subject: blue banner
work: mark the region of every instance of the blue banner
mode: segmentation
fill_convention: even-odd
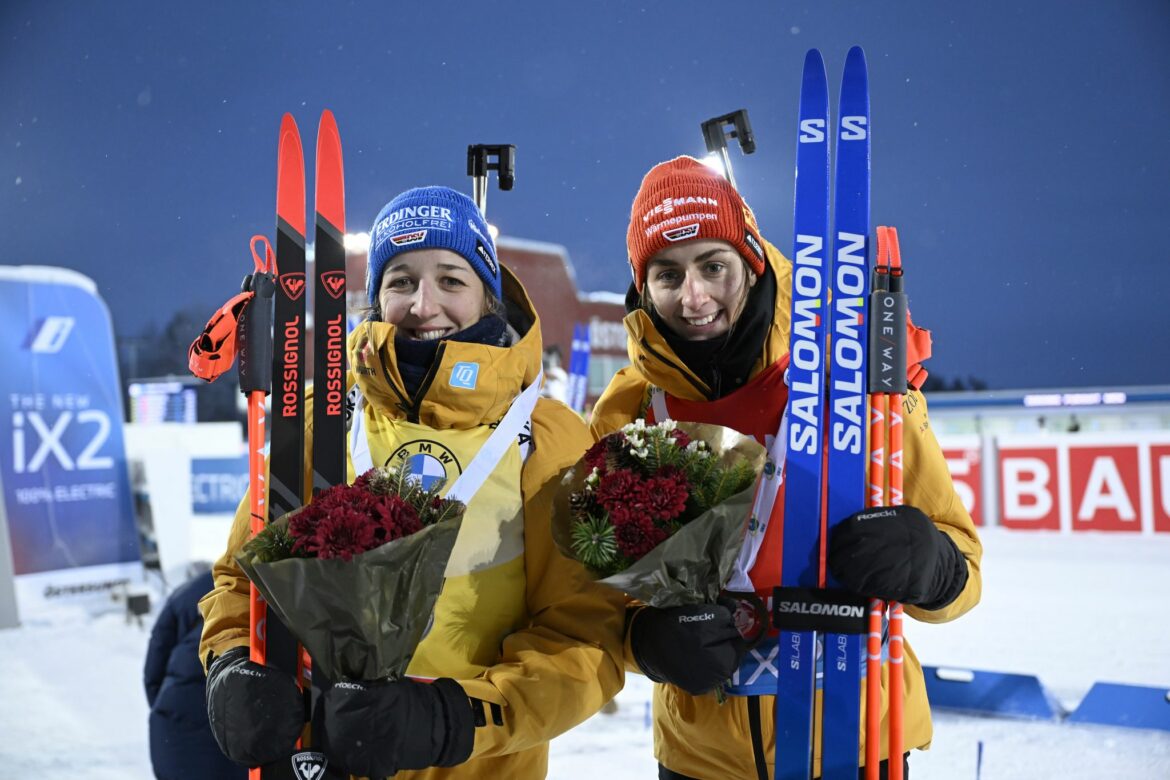
[[[249,486],[249,468],[248,457],[246,453],[237,457],[201,458],[191,458],[191,479],[192,513],[199,514],[234,513]]]
[[[0,266],[0,405],[0,474],[16,576],[103,566],[106,571],[90,573],[102,582],[57,585],[59,578],[38,579],[41,597],[107,589],[122,583],[109,566],[140,561],[140,549],[132,507],[122,429],[123,412],[110,317],[91,280],[79,274],[56,268]]]

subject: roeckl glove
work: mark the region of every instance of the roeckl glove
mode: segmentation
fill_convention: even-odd
[[[656,682],[673,684],[694,695],[706,693],[730,678],[738,667],[748,646],[736,628],[731,610],[721,604],[700,604],[666,608],[642,607],[634,614],[629,628],[631,647],[638,666],[647,677]]]
[[[340,681],[332,685],[322,696],[324,745],[326,755],[354,775],[373,778],[389,777],[404,769],[422,769],[433,766],[450,767],[464,762],[470,757],[474,743],[474,713],[469,699],[456,681],[441,677],[430,684],[411,680],[368,682]]]
[[[850,516],[836,528],[830,539],[827,563],[831,572],[844,587],[862,595],[919,606],[927,610],[941,609],[956,599],[967,583],[968,571],[966,560],[950,537],[936,527],[929,517],[916,507],[904,505],[868,509]]]
[[[247,647],[235,647],[213,659],[208,671],[206,694],[208,716],[213,734],[220,748],[229,759],[246,766],[259,766],[290,756],[294,751],[305,721],[305,707],[303,695],[294,678],[285,671],[251,662]]]

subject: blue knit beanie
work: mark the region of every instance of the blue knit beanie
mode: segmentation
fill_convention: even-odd
[[[401,253],[419,249],[438,248],[454,251],[465,259],[497,298],[502,298],[501,277],[495,248],[482,213],[471,198],[451,188],[438,186],[409,189],[391,200],[376,217],[371,232],[366,281],[369,303],[375,306],[384,269],[391,258]]]

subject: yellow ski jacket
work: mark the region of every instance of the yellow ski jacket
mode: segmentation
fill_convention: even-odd
[[[455,778],[543,778],[546,774],[548,741],[597,712],[623,686],[623,596],[592,583],[582,567],[559,554],[550,535],[551,502],[561,472],[575,462],[592,442],[582,418],[561,403],[541,398],[531,416],[531,429],[518,438],[468,505],[430,628],[407,670],[410,675],[456,678],[468,695],[496,707],[503,719],[477,728],[472,757],[461,766],[397,773],[396,778],[419,780]],[[534,309],[520,283],[505,268],[504,287],[512,327],[522,336],[509,348],[450,341],[441,346],[429,384],[425,381],[418,402],[408,398],[395,361],[393,325],[364,322],[349,336],[350,385],[356,383],[365,399],[364,422],[373,463],[379,466],[413,448],[432,453],[445,449],[451,456],[442,458],[448,471],[464,467],[523,388],[537,380],[541,366],[540,328]],[[225,554],[214,564],[215,589],[199,603],[205,622],[199,653],[202,660],[248,642],[249,582],[232,557],[250,537],[247,496],[237,512]],[[452,379],[455,365],[471,363],[479,365],[474,389]],[[311,451],[311,423],[306,427],[306,463]]]

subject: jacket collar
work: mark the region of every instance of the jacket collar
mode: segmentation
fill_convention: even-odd
[[[349,335],[348,352],[352,376],[368,403],[389,417],[419,423],[434,428],[468,428],[497,421],[504,415],[516,396],[539,377],[542,349],[539,321],[532,303],[520,282],[508,269],[502,267],[504,297],[509,325],[518,335],[509,348],[446,340],[440,345],[430,372],[414,398],[408,397],[395,357],[395,326],[384,322],[364,321]]]

